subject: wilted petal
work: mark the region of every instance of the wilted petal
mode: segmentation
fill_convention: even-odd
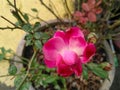
[[[88,12],[90,11],[90,8],[88,4],[86,3],[82,3],[82,9]]]
[[[100,7],[96,9],[95,12],[96,14],[100,14],[102,11],[102,7],[101,9]]]
[[[92,12],[90,12],[89,11],[88,16],[89,21],[94,22],[96,22],[96,14]]]
[[[86,63],[90,61],[91,57],[93,57],[96,51],[96,48],[94,44],[88,44],[88,46],[86,47],[82,57],[81,56],[81,61],[82,63]]]
[[[82,17],[83,16],[81,12],[80,11],[76,11],[73,15],[73,19],[77,21],[81,18],[79,17]]]
[[[84,38],[80,37],[73,37],[71,38],[70,39],[69,48],[73,51],[77,53],[78,56],[82,55],[85,48],[87,44]]]
[[[94,7],[95,7],[96,1],[97,0],[88,0],[87,4],[88,2],[88,4],[91,8]]]
[[[96,4],[96,6],[99,6],[102,2],[102,0],[99,0]]]

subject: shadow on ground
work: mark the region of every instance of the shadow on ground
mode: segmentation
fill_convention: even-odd
[[[9,86],[9,87],[4,84],[0,83],[0,90],[15,90],[15,88]]]

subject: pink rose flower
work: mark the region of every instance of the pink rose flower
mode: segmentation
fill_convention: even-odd
[[[65,32],[61,30],[56,31],[56,32],[53,37],[46,42],[43,47],[43,49],[44,61],[47,66],[47,67],[52,68],[56,67],[57,69],[57,73],[60,75],[65,77],[68,76],[72,75],[74,73],[78,76],[80,76],[82,72],[82,64],[84,64],[90,61],[90,59],[95,53],[96,49],[94,45],[95,44],[89,43],[87,43],[84,37],[84,35],[82,31],[77,27],[71,27],[71,28],[65,31]]]
[[[77,11],[73,14],[73,18],[76,22],[77,21],[82,24],[87,24],[85,23],[89,20],[88,19],[86,16],[85,18],[85,14],[79,11]]]
[[[96,14],[100,14],[102,12],[102,8],[98,6],[102,3],[102,0],[98,0],[98,2],[95,1],[97,0],[89,0],[85,3],[82,3],[82,8],[87,14],[87,18],[88,16],[89,21],[94,22],[96,22]]]

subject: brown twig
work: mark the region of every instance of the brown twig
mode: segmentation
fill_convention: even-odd
[[[44,0],[39,0],[43,6],[51,12],[60,22],[64,22],[55,14],[55,12],[48,7],[43,1]]]
[[[72,15],[72,14],[68,6],[67,1],[68,0],[65,0],[66,9],[67,9],[70,15],[71,17]]]
[[[17,26],[12,22],[3,16],[0,17],[2,18],[11,24],[17,28],[21,29],[21,28]]]

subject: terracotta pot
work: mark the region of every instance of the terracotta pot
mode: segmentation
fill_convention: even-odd
[[[104,82],[99,90],[109,90],[109,89],[112,84],[114,77],[115,71],[115,67],[113,59],[113,54],[109,45],[107,41],[106,42],[104,39],[103,44],[105,48],[105,52],[106,51],[108,58],[106,59],[110,61],[107,62],[110,62],[113,66],[112,65],[112,70],[109,71],[109,77],[110,81],[106,80],[108,79],[104,80]],[[20,42],[20,44],[18,46],[16,53],[17,55],[22,56],[23,51],[25,47],[25,39],[24,41],[25,34]],[[52,21],[48,21],[49,25],[53,26],[57,24],[58,24],[62,23],[57,21],[58,20],[50,20]],[[40,29],[40,31],[45,29],[45,27],[46,29],[48,25],[45,23],[41,23],[41,25],[38,29],[37,31],[39,31]],[[15,63],[16,67],[17,66],[19,72],[21,67],[22,69],[23,65],[21,64]],[[14,57],[16,61],[17,60],[20,61],[20,59],[16,57]],[[29,90],[36,90],[31,86]],[[65,23],[68,23],[70,21],[66,20]]]

